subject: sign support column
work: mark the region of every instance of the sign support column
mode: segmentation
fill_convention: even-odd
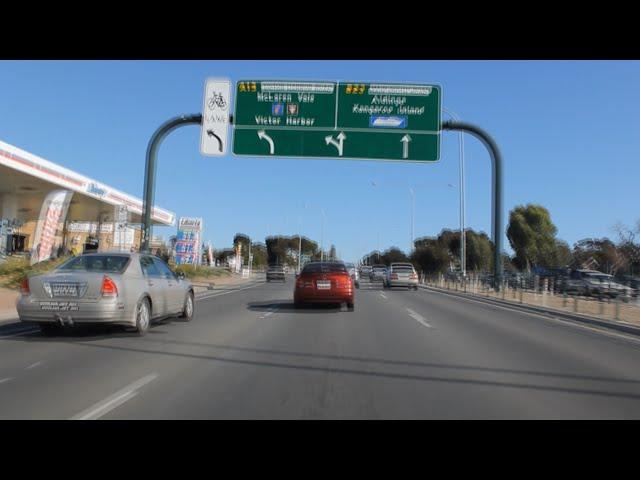
[[[485,131],[479,127],[470,123],[457,121],[447,121],[442,123],[442,130],[455,130],[469,133],[481,140],[489,152],[492,160],[493,217],[494,257],[494,287],[496,291],[500,290],[502,275],[502,184],[503,163],[498,146],[490,135]]]
[[[141,247],[141,251],[148,252],[151,238],[151,209],[153,208],[155,189],[155,178],[157,158],[157,152],[162,141],[170,132],[184,125],[200,125],[202,122],[202,114],[189,114],[172,118],[160,126],[153,134],[149,142],[146,154],[146,157],[143,209],[143,223]]]

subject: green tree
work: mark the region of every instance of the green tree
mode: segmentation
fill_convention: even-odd
[[[476,232],[471,229],[465,229],[465,247],[466,267],[467,271],[491,271],[492,268],[493,244],[487,235],[483,232]],[[449,229],[443,229],[436,238],[431,238],[427,237],[415,240],[414,245],[417,249],[423,246],[431,246],[436,244],[447,252],[451,261],[460,265],[460,232]]]
[[[524,269],[529,270],[534,266],[551,267],[556,266],[556,237],[557,229],[551,219],[549,211],[541,205],[529,204],[525,206],[518,206],[510,212],[509,222],[507,230],[507,236],[516,257],[517,263]]]
[[[573,261],[573,255],[570,247],[565,241],[561,240],[556,240],[556,246],[555,253],[556,257],[555,260],[555,265],[559,267],[565,267],[571,265]]]
[[[383,253],[381,257],[382,261],[385,265],[390,265],[391,263],[410,262],[410,258],[401,250],[395,246],[388,249]]]
[[[258,268],[263,267],[267,265],[267,251],[266,246],[262,243],[253,243],[251,247],[251,252],[253,256],[253,260],[252,265],[254,268]]]
[[[630,228],[620,223],[616,224],[614,228],[618,236],[617,250],[624,259],[624,264],[620,271],[620,273],[633,276],[640,274],[640,243],[636,241],[637,235],[640,235],[640,220],[638,220],[634,229]]]
[[[234,236],[233,243],[235,249],[239,245],[241,245],[241,255],[243,264],[248,264],[249,256],[249,248],[251,241],[250,237],[247,234],[238,233]]]
[[[443,273],[448,270],[450,263],[450,256],[447,248],[443,243],[436,240],[430,241],[423,238],[418,247],[414,249],[411,258],[412,262],[418,271],[427,274]]]
[[[573,254],[573,266],[577,268],[593,268],[609,274],[615,275],[619,270],[624,269],[626,261],[625,257],[619,252],[614,242],[607,238],[587,238],[579,241],[574,245]]]

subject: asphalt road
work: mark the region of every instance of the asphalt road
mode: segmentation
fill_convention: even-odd
[[[604,333],[588,327],[430,291],[384,290],[378,285],[364,285],[357,293],[354,313],[329,307],[294,310],[292,303],[292,278],[284,284],[259,282],[229,290],[211,292],[197,302],[195,319],[188,323],[175,318],[155,325],[147,336],[141,338],[114,328],[82,330],[51,338],[41,336],[39,332],[18,330],[13,326],[0,328],[0,419],[586,419],[640,418],[640,338],[618,333]]]

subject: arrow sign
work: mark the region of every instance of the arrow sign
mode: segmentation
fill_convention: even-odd
[[[219,151],[222,152],[223,152],[223,146],[222,139],[211,130],[207,130],[207,134],[211,137],[217,138],[219,146]]]
[[[228,110],[231,100],[231,80],[222,78],[206,78],[203,100],[201,129],[200,138],[200,150],[203,155],[220,157],[226,154],[229,138],[230,116]]]
[[[402,137],[401,141],[403,144],[403,159],[404,159],[408,158],[409,148],[409,142],[411,141],[411,137],[407,134]]]
[[[265,140],[269,143],[270,153],[270,154],[274,154],[274,143],[271,137],[266,134],[264,130],[260,130],[256,133],[260,139]]]
[[[336,147],[338,151],[338,155],[341,156],[343,155],[343,143],[346,138],[347,138],[344,132],[340,132],[336,138],[340,141],[338,142],[330,135],[324,138],[327,145],[331,144],[335,146]]]

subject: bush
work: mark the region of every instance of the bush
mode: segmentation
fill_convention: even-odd
[[[229,276],[230,274],[225,268],[221,267],[194,266],[192,265],[179,265],[174,268],[175,273],[183,273],[186,278],[207,277],[205,278],[216,277]]]
[[[52,270],[70,258],[70,256],[66,256],[41,262],[31,266],[29,260],[24,257],[9,257],[7,261],[0,265],[0,286],[2,287],[18,289],[24,278],[45,273]]]

